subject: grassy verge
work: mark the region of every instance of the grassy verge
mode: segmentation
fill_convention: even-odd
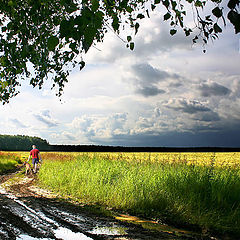
[[[39,180],[41,185],[61,194],[82,202],[102,205],[113,208],[128,211],[129,213],[151,217],[159,217],[178,224],[194,224],[204,229],[223,234],[225,233],[240,234],[240,172],[239,168],[229,167],[222,167],[187,165],[185,162],[174,164],[144,161],[127,161],[120,158],[115,160],[100,157],[96,154],[91,157],[87,154],[79,156],[48,154],[50,155],[44,157],[45,161],[39,173]]]
[[[2,174],[17,167],[21,162],[20,158],[17,154],[5,152],[0,152],[0,174]]]

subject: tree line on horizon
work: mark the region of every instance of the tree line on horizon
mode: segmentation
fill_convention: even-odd
[[[36,145],[39,149],[48,150],[50,150],[50,146],[47,140],[41,139],[43,138],[29,136],[23,135],[0,135],[0,150],[5,151],[23,151],[30,150],[32,147],[32,145]]]
[[[45,151],[68,152],[235,152],[239,152],[240,150],[239,148],[210,147],[159,147],[138,147],[116,146],[90,145],[68,145],[64,144],[52,145],[46,140],[39,137],[35,137],[23,135],[0,135],[0,151],[28,151],[32,149],[32,145],[36,145],[40,151]]]

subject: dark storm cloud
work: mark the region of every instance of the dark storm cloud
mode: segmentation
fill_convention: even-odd
[[[204,131],[202,128],[200,131],[190,132],[169,132],[161,133],[153,135],[149,134],[127,135],[122,135],[114,136],[114,139],[111,139],[111,145],[120,146],[118,145],[125,146],[152,147],[240,147],[240,132],[238,128],[234,131],[227,131],[219,130],[215,129],[214,131]],[[95,142],[95,144],[109,145],[109,141],[102,141],[100,142]]]
[[[199,91],[200,89],[201,96],[205,97],[216,96],[222,96],[227,95],[231,93],[231,90],[215,82],[211,82],[213,83],[207,83],[209,84],[203,83],[198,86]]]
[[[27,128],[27,126],[25,125],[17,119],[10,119],[11,122],[18,128]]]
[[[149,64],[148,63],[144,63],[142,64],[137,64],[133,65],[131,69],[134,76],[136,91],[136,93],[140,94],[146,97],[152,96],[156,96],[156,95],[165,93],[165,90],[161,89],[158,87],[158,83],[162,82],[163,81],[167,81],[168,79],[172,79],[176,80],[181,78],[180,75],[176,74],[171,74],[165,71],[155,68]]]
[[[160,94],[166,93],[165,92],[165,91],[161,89],[156,88],[158,87],[150,86],[152,87],[147,87],[139,89],[136,90],[136,93],[138,93],[146,97],[153,96]]]
[[[171,82],[169,85],[170,88],[177,88],[182,86],[184,85],[180,82]]]
[[[211,111],[211,109],[205,106],[200,102],[195,100],[177,99],[171,99],[165,106],[170,109],[172,109],[176,111],[181,111],[185,113],[192,114],[194,114],[200,112],[204,112]]]
[[[171,75],[165,71],[160,70],[151,66],[150,64],[144,63],[142,64],[137,64],[132,66],[132,69],[134,73],[139,79],[139,81],[143,84],[147,83],[147,84],[151,83],[150,84],[158,83],[160,81],[162,81],[170,77],[171,77]],[[174,76],[177,77],[177,76],[178,75]]]
[[[197,113],[194,117],[193,119],[201,121],[209,122],[216,121],[220,121],[220,117],[219,117],[218,113],[214,112],[210,111],[212,112],[208,111],[210,112]]]

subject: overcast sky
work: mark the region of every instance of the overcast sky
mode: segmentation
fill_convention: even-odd
[[[144,21],[135,40],[135,48],[133,52],[126,48],[124,43],[112,33],[106,35],[104,43],[90,50],[85,58],[86,66],[81,72],[74,70],[70,76],[61,101],[55,96],[55,92],[50,90],[50,84],[45,84],[44,88],[40,91],[29,86],[27,81],[21,87],[21,93],[7,104],[0,106],[0,134],[20,134],[41,137],[48,140],[51,144],[86,144],[136,146],[222,146],[240,147],[240,35],[234,35],[233,29],[227,27],[217,41],[208,44],[204,54],[202,45],[192,45],[191,40],[180,33],[172,37],[169,33],[169,25],[161,22],[160,17],[155,16]]]

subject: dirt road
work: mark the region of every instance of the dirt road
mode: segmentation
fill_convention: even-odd
[[[154,230],[146,229],[140,225],[118,220],[112,216],[107,217],[93,211],[85,207],[67,203],[62,201],[56,200],[53,195],[34,186],[34,179],[27,177],[16,178],[16,174],[8,174],[10,175],[0,176],[0,240],[8,239],[15,240],[32,240],[39,239],[46,240],[55,239],[74,240],[78,239],[82,240],[101,239],[108,240],[112,239],[119,240],[137,240],[146,239],[150,240],[165,239],[173,240],[188,239],[211,239],[198,235],[193,235],[172,229],[165,226],[160,231],[153,227]]]

